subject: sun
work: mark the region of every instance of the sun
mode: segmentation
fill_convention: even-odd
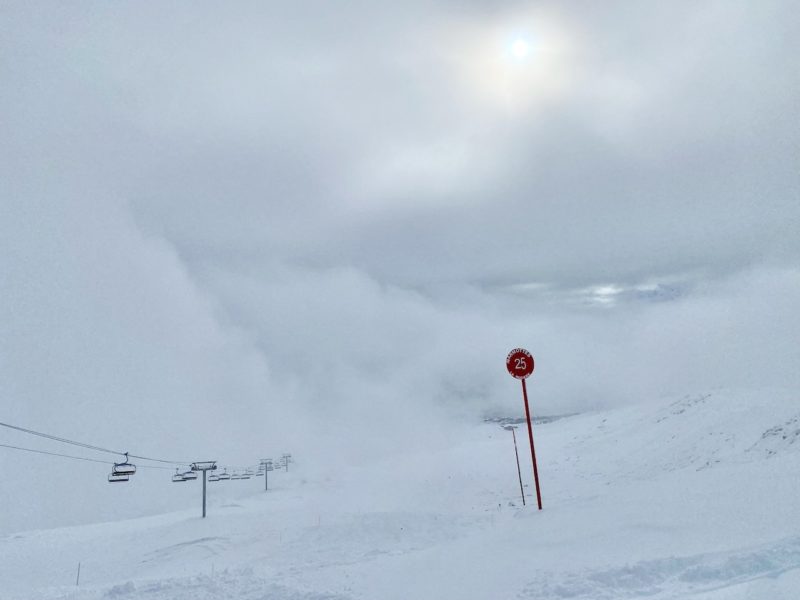
[[[542,109],[566,93],[572,82],[573,73],[574,37],[566,25],[548,14],[533,12],[524,12],[488,23],[479,20],[454,28],[448,43],[446,57],[461,82],[465,84],[463,99],[470,99],[493,110],[500,110],[507,114],[529,112]]]
[[[526,57],[530,52],[530,46],[528,42],[522,38],[518,38],[512,43],[511,48],[511,52],[514,57],[518,59],[522,59]]]

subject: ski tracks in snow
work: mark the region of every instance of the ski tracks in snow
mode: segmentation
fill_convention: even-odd
[[[775,544],[760,546],[735,552],[701,554],[687,557],[670,557],[644,561],[610,569],[565,573],[543,573],[523,589],[517,598],[528,600],[621,600],[644,597],[659,600],[704,597],[713,592],[766,578],[776,578],[787,572],[800,568],[800,537],[792,537]]]
[[[76,591],[53,600],[252,600],[351,600],[351,598],[333,593],[324,593],[291,588],[276,584],[254,574],[250,568],[242,570],[225,571],[213,576],[197,576],[147,582],[128,582],[107,588],[99,588]]]
[[[209,536],[175,544],[167,547],[157,549],[147,553],[141,562],[146,564],[152,562],[161,562],[179,557],[186,560],[207,558],[215,556],[221,553],[229,544],[229,538],[218,536]]]

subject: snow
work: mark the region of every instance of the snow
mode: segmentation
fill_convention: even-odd
[[[511,436],[495,424],[476,425],[460,440],[444,450],[415,449],[368,466],[335,469],[325,477],[309,478],[299,455],[290,473],[273,473],[267,494],[261,480],[209,484],[209,518],[199,518],[199,504],[184,511],[126,521],[20,533],[0,538],[0,599],[5,600],[59,599],[236,600],[445,600],[526,599],[621,600],[630,598],[734,600],[795,598],[800,580],[799,480],[800,470],[800,405],[795,394],[778,390],[755,393],[720,391],[577,415],[536,426],[535,432],[545,510],[537,512],[524,434],[518,437],[529,506],[521,507]],[[217,485],[252,485],[252,495],[233,501],[216,493]],[[74,585],[79,561],[81,565],[80,586]]]

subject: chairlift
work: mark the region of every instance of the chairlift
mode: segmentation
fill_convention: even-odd
[[[186,471],[181,474],[185,481],[186,480],[196,480],[198,477],[197,472],[190,470]]]
[[[208,477],[208,481],[212,482],[216,482],[220,481],[220,479],[219,475],[213,474]]]
[[[128,453],[126,451],[125,456],[125,461],[121,463],[115,463],[112,470],[112,474],[117,475],[132,475],[136,473],[136,465],[129,463],[128,457]]]
[[[235,473],[229,478],[232,480],[239,480],[243,478],[243,476],[239,474]]]
[[[178,469],[176,467],[176,471],[175,473],[172,477],[172,482],[184,482],[188,480],[184,477],[184,474],[180,473]]]
[[[223,473],[219,474],[218,476],[218,480],[229,480],[231,479],[231,475],[226,472],[228,471],[224,470]]]
[[[256,474],[255,472],[255,476],[259,477],[260,476],[264,476],[265,474],[265,472],[260,470]]]
[[[108,483],[126,482],[130,481],[129,480],[129,475],[124,475],[116,474],[112,472],[108,476]]]

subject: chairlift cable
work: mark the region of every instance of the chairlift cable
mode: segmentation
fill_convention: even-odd
[[[59,442],[97,451],[121,456],[127,454],[131,458],[174,465],[190,465],[192,461],[180,461],[159,459],[121,452],[98,446],[61,437],[33,430],[2,422],[0,422],[0,426]]]
[[[71,440],[57,436],[40,432],[17,426],[1,422],[0,421],[0,426],[6,427],[12,429],[33,435],[60,442],[108,453],[120,455],[124,455],[124,452],[118,452],[105,448]]]
[[[104,464],[104,465],[108,465],[110,461],[64,454],[17,446],[0,443],[0,447],[41,454],[66,458],[75,460],[79,460]],[[159,469],[166,470],[172,470],[166,467],[142,465],[141,468]]]
[[[164,467],[152,465],[139,465],[143,468],[171,470],[176,465],[190,467],[194,461],[179,461],[156,458],[116,451],[111,449],[62,437],[3,422],[0,422],[0,426],[58,442],[72,445],[90,450],[121,456],[127,456],[135,459],[172,465],[173,467]],[[109,461],[71,455],[4,444],[0,444],[1,447],[66,458],[108,464]],[[233,471],[242,471],[257,468],[253,466],[241,467],[229,466],[227,467]]]
[[[153,458],[132,454],[128,454],[129,458],[136,458],[136,459],[149,461],[175,465],[175,464],[183,466],[190,466],[193,461],[178,461],[159,459]],[[121,454],[126,454],[125,452]]]

